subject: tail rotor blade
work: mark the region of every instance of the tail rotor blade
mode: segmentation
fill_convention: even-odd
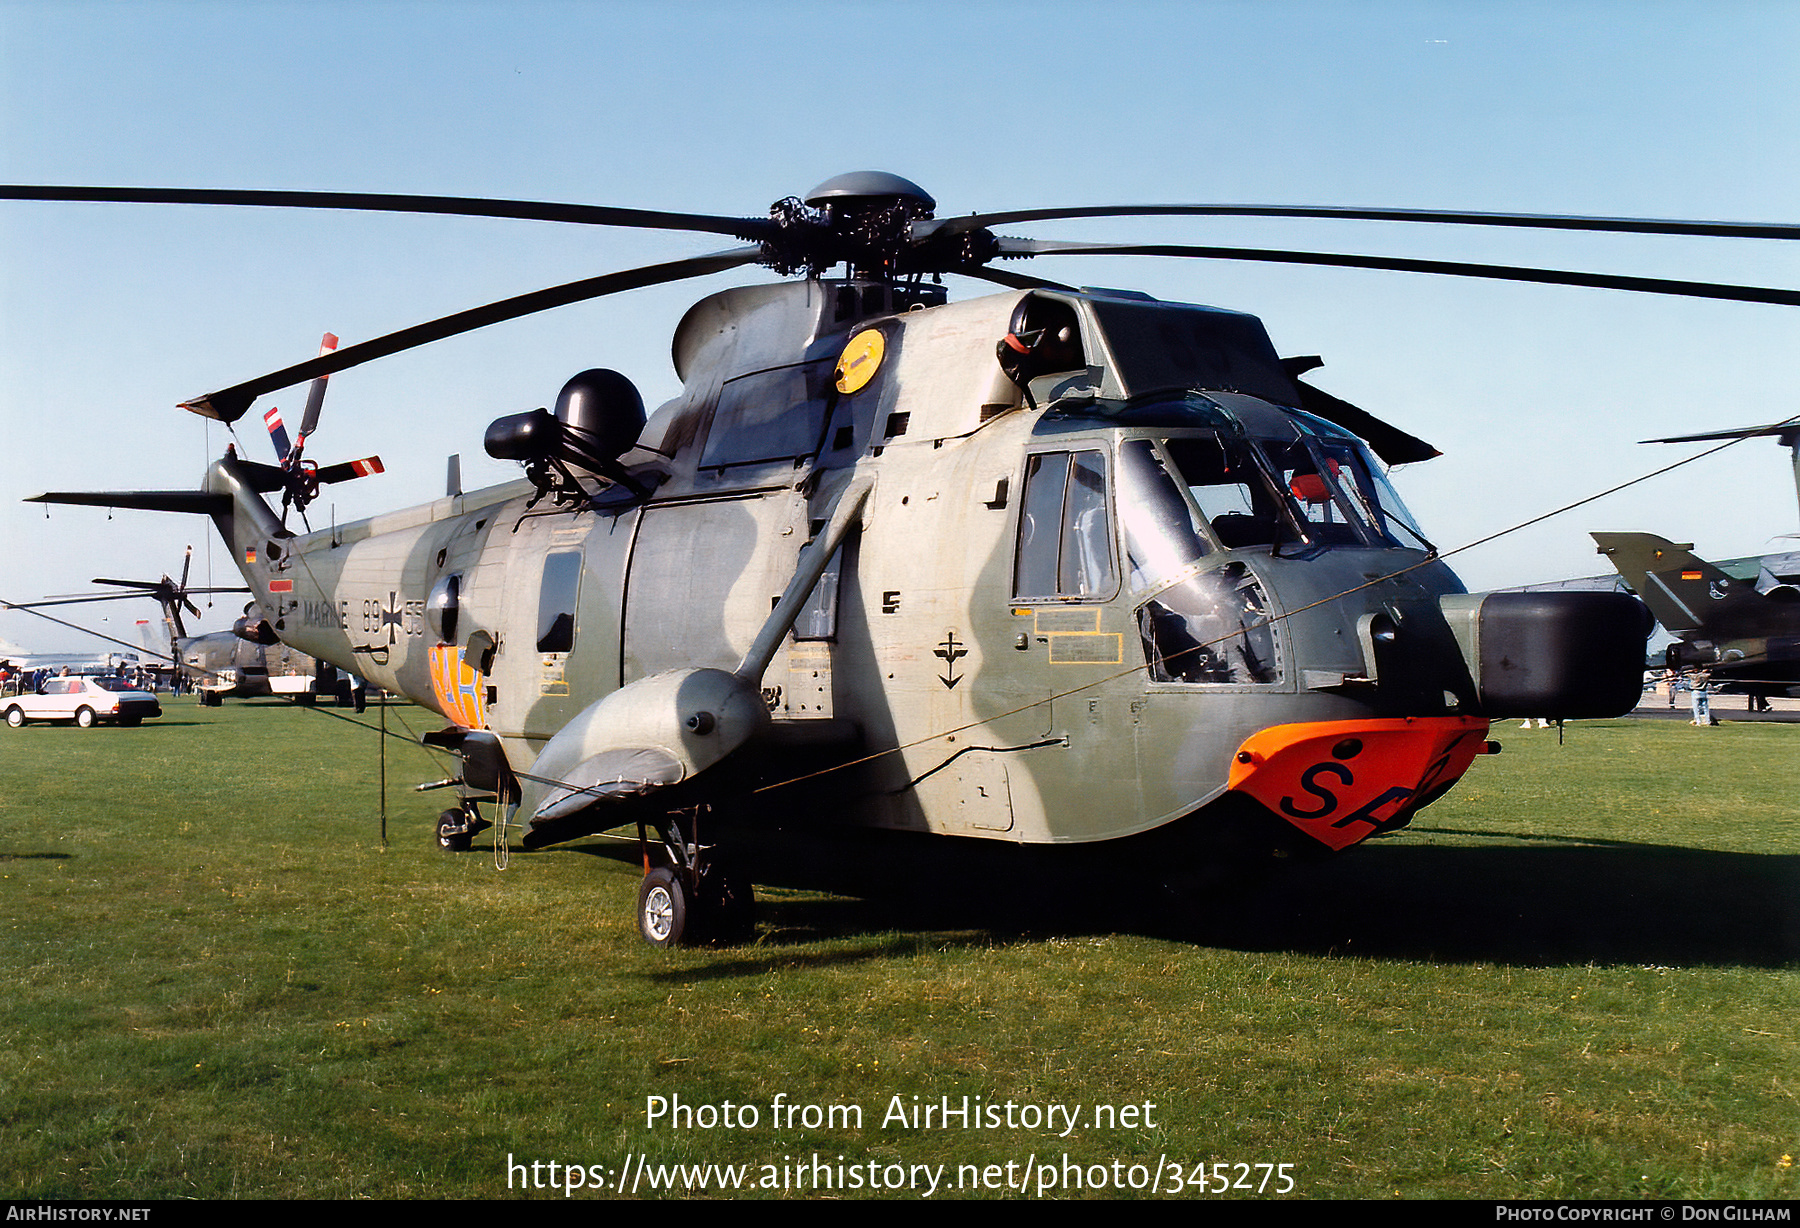
[[[282,419],[279,408],[273,406],[262,415],[275,450],[278,461],[285,461],[291,452],[291,442]]]
[[[318,482],[324,484],[340,482],[384,472],[384,467],[378,455],[359,460],[331,465],[319,469],[315,475]]]
[[[299,438],[301,447],[316,429],[329,377],[327,372],[315,378],[310,386],[307,403],[300,429]],[[322,338],[318,357],[324,357],[336,351],[339,343],[338,337],[328,332]]]

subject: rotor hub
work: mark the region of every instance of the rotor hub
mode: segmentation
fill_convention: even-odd
[[[960,271],[987,263],[999,250],[990,233],[979,229],[950,236],[918,235],[918,224],[932,220],[937,201],[915,182],[886,172],[862,171],[835,176],[816,186],[803,198],[787,198],[771,206],[770,217],[778,233],[763,243],[763,262],[784,276],[803,272],[814,278],[842,262],[852,277],[864,276],[887,280]]]

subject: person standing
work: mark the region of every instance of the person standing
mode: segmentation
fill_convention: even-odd
[[[1717,725],[1718,721],[1710,715],[1709,683],[1705,677],[1697,675],[1690,683],[1690,699],[1693,716],[1692,724],[1701,727]]]

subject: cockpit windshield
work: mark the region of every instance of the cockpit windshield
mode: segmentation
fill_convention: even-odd
[[[1296,462],[1295,477],[1290,478],[1290,491],[1327,542],[1343,533],[1326,527],[1335,524],[1354,528],[1371,545],[1434,549],[1417,528],[1384,474],[1359,442],[1319,428],[1316,420],[1302,414],[1294,416],[1305,440],[1289,445],[1263,445],[1272,458],[1285,450],[1285,458]],[[1310,462],[1298,453],[1303,448],[1312,455]],[[1329,474],[1329,481],[1320,480],[1321,474]]]
[[[1284,548],[1397,547],[1432,550],[1377,466],[1355,440],[1313,432],[1303,422],[1300,438],[1253,440],[1224,433],[1126,440],[1120,451],[1121,505],[1135,587],[1148,587],[1216,547],[1228,550],[1266,545],[1279,554]]]
[[[1339,548],[1405,548],[1431,550],[1362,444],[1321,423],[1292,414],[1285,420],[1299,429],[1286,438],[1260,437],[1212,428],[1124,439],[1117,450],[1116,479],[1129,589],[1138,603],[1138,628],[1150,678],[1157,684],[1277,685],[1286,675],[1282,649],[1262,582],[1243,560],[1218,561],[1218,552],[1263,546],[1273,555]],[[1023,523],[1053,522],[1048,507],[1034,516],[1029,505]]]

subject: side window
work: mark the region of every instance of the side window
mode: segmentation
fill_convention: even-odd
[[[563,653],[572,650],[575,633],[577,600],[580,584],[582,557],[581,551],[561,551],[546,556],[541,586],[538,620],[537,650],[541,653]]]
[[[1106,462],[1100,450],[1067,453],[1042,453],[1028,457],[1015,568],[1015,596],[1019,598],[1089,598],[1109,595],[1116,587],[1116,570],[1108,506]]]
[[[840,547],[829,560],[823,573],[797,616],[793,629],[793,636],[796,641],[830,641],[835,639],[836,633],[838,599],[844,550]]]

